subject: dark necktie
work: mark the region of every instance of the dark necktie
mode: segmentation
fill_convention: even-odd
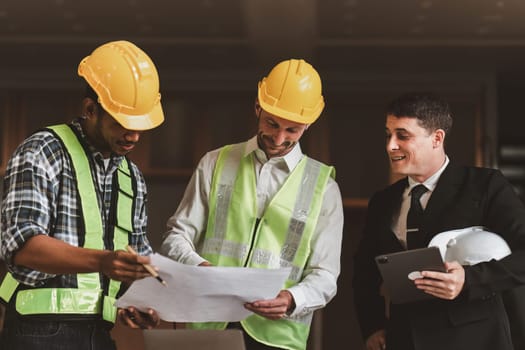
[[[420,230],[420,224],[422,220],[424,210],[421,205],[420,199],[423,194],[429,190],[423,185],[421,184],[414,187],[411,191],[411,203],[410,208],[407,215],[407,237],[406,237],[408,249],[422,248],[424,245],[424,234]]]

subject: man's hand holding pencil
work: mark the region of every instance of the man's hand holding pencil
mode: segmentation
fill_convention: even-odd
[[[144,263],[142,263],[143,266],[152,277],[154,277],[161,283],[165,286],[167,285],[165,281],[160,277],[158,273],[153,266],[150,265],[148,260],[148,262]],[[139,256],[138,255],[134,249],[130,246],[128,245],[126,248],[126,250],[130,253],[134,254],[135,256]]]
[[[101,259],[99,261],[99,271],[110,278],[127,284],[130,284],[136,280],[151,276],[155,277],[162,283],[163,281],[158,275],[157,271],[150,264],[150,257],[137,255],[133,249],[128,246],[127,251],[121,250],[113,251],[105,250],[96,252],[102,255]]]

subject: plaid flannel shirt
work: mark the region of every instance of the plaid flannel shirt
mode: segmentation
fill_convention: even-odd
[[[4,186],[1,212],[0,241],[0,256],[7,264],[9,270],[17,280],[26,285],[41,287],[51,284],[55,287],[70,288],[76,287],[76,275],[55,275],[34,270],[13,264],[13,256],[27,240],[36,235],[43,234],[48,235],[74,246],[79,246],[80,234],[83,229],[82,216],[74,170],[66,151],[60,140],[49,131],[39,131],[27,138],[17,149],[9,161],[4,179]],[[112,156],[106,169],[102,155],[88,144],[94,168],[92,172],[97,191],[98,203],[101,209],[104,232],[104,243],[107,248],[109,244],[106,235],[112,192],[113,175],[123,158],[122,156]],[[146,226],[147,222],[146,205],[147,190],[143,176],[135,164],[130,162],[132,171],[136,180],[136,190],[137,194],[133,222],[134,231],[130,234],[129,243],[141,255],[147,255],[153,252],[146,236]],[[87,142],[77,119],[72,124],[82,135],[83,142]]]

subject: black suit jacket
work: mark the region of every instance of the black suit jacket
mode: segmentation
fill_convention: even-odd
[[[384,299],[379,292],[382,281],[374,260],[377,255],[404,250],[392,230],[393,219],[398,217],[403,192],[408,185],[406,178],[375,194],[369,203],[364,233],[355,257],[353,286],[357,313],[364,339],[379,329],[387,329],[387,350],[410,350],[412,341],[416,349],[433,350],[474,349],[499,350],[512,349],[508,320],[502,303],[501,292],[525,284],[525,209],[510,184],[498,170],[470,167],[460,167],[450,163],[442,174],[425,210],[421,229],[425,235],[425,246],[438,233],[445,231],[473,226],[482,226],[502,236],[511,248],[512,254],[499,261],[492,261],[465,268],[465,285],[462,293],[453,302],[436,298],[430,301],[390,306],[390,318],[386,320]]]

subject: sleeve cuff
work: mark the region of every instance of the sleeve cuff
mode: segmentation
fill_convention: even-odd
[[[286,290],[292,295],[295,305],[295,309],[287,316],[293,317],[302,314],[305,310],[305,306],[306,302],[305,299],[304,294],[300,288],[301,287],[294,286]]]

